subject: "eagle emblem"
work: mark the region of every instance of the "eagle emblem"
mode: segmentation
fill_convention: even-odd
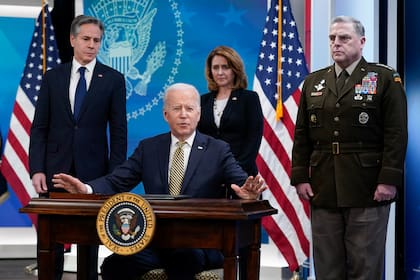
[[[98,213],[96,225],[98,235],[103,245],[116,254],[125,255],[130,255],[138,252],[144,249],[151,241],[154,233],[155,225],[155,216],[151,206],[142,196],[132,193],[118,193],[107,199],[103,204]]]
[[[163,66],[166,55],[166,46],[164,41],[157,42],[146,59],[146,70],[141,74],[136,65],[144,56],[149,46],[151,35],[153,20],[157,12],[157,8],[152,8],[154,0],[142,1],[112,0],[114,1],[100,1],[90,9],[97,15],[107,14],[107,18],[103,19],[106,29],[100,51],[98,55],[99,60],[108,65],[118,70],[126,76],[126,80],[127,100],[134,93],[143,96],[147,95],[147,85],[150,83],[153,73]]]
[[[120,237],[122,240],[127,241],[131,239],[134,239],[140,230],[140,226],[138,225],[137,224],[137,217],[136,213],[132,210],[128,208],[123,208],[116,213],[115,216],[114,234]]]
[[[168,85],[173,83],[182,63],[184,40],[183,21],[177,0],[158,1],[154,0],[96,0],[87,9],[89,14],[101,19],[105,26],[104,36],[100,50],[97,56],[99,61],[119,71],[124,74],[126,83],[127,117],[127,121],[138,120],[159,104],[159,100],[163,98],[164,92]],[[166,23],[169,19],[174,23],[170,25]]]

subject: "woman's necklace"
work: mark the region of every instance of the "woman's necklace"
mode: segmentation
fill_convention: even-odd
[[[215,115],[219,118],[220,118],[223,113],[224,109],[226,106],[228,99],[229,98],[221,99],[216,99],[215,97],[214,101],[214,105],[213,107]]]

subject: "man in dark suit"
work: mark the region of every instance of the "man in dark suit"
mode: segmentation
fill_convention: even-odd
[[[237,197],[245,199],[257,199],[263,191],[267,188],[260,177],[248,177],[235,159],[227,143],[209,136],[199,133],[196,129],[200,116],[200,96],[195,87],[187,84],[174,84],[167,89],[164,99],[164,117],[170,128],[170,133],[163,134],[141,141],[133,154],[110,174],[85,184],[73,177],[65,174],[58,174],[53,177],[54,187],[63,188],[72,193],[91,193],[112,194],[129,191],[142,181],[146,194],[169,194],[172,161],[178,142],[186,142],[183,146],[185,173],[180,193],[196,198],[221,198],[225,197],[227,189],[231,189]],[[193,249],[183,249],[155,251],[149,247],[139,253],[132,256],[122,256],[114,254],[105,259],[102,268],[102,279],[136,279],[149,270],[164,267],[170,279],[193,280],[195,274],[207,269],[222,267],[223,259],[221,252],[215,250]]]
[[[90,180],[105,175],[126,159],[127,145],[126,99],[125,80],[123,74],[97,61],[96,56],[99,50],[104,30],[103,24],[98,19],[82,15],[75,18],[72,23],[70,33],[70,41],[74,51],[74,56],[72,62],[60,65],[46,73],[43,79],[32,125],[30,136],[29,159],[30,173],[35,191],[41,195],[57,190],[52,187],[52,176],[57,173],[64,172],[74,175],[84,180]],[[80,68],[85,68],[84,74],[86,91],[84,98],[79,102],[75,102],[77,89],[81,75]],[[57,251],[57,279],[61,279],[63,262],[62,246]],[[97,279],[97,249],[93,252],[91,270],[92,275],[91,279]],[[76,109],[80,112],[75,114]]]
[[[315,272],[318,280],[352,279],[379,280],[383,278],[385,244],[390,205],[397,197],[397,191],[403,188],[404,163],[407,141],[407,108],[405,92],[399,74],[389,66],[367,62],[361,54],[366,40],[363,24],[352,17],[341,16],[334,19],[330,27],[330,49],[334,64],[328,67],[312,73],[305,78],[296,124],[292,160],[291,184],[295,185],[300,198],[311,201],[311,218]]]

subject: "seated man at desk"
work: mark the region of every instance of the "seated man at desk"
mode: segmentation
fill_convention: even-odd
[[[200,116],[200,95],[193,85],[178,83],[167,88],[164,98],[163,115],[170,128],[170,132],[146,139],[140,142],[133,154],[110,174],[92,181],[85,183],[67,174],[56,174],[53,179],[54,187],[62,188],[71,193],[87,193],[112,194],[129,191],[139,183],[143,182],[145,193],[150,194],[187,195],[196,198],[225,198],[227,193],[231,192],[234,197],[245,199],[258,199],[260,195],[267,187],[259,176],[252,176],[248,177],[238,164],[230,150],[229,145],[225,142],[200,133],[196,129]],[[129,256],[111,255],[104,260],[102,267],[102,276],[103,280],[116,279],[137,279],[147,271],[158,268],[164,268],[169,279],[194,280],[194,275],[204,270],[223,267],[223,255],[218,250],[204,249],[177,249],[155,250],[151,248],[147,248],[137,254]]]

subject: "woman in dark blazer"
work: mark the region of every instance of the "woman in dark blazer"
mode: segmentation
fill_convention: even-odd
[[[203,133],[225,141],[230,145],[231,150],[239,164],[249,176],[258,174],[256,159],[259,149],[263,132],[263,116],[260,101],[257,93],[246,89],[248,84],[243,62],[238,53],[232,48],[225,46],[218,46],[210,52],[207,58],[205,68],[205,75],[208,85],[209,92],[201,96],[201,116],[198,126],[198,130]],[[247,279],[245,261],[247,257],[245,250],[240,250],[240,268],[239,272],[241,280]]]
[[[246,89],[248,84],[243,62],[241,58],[237,52],[231,48],[226,46],[219,46],[210,52],[206,60],[205,75],[208,85],[209,92],[201,96],[201,117],[198,126],[199,131],[206,134],[225,141],[230,144],[232,152],[242,168],[250,175],[254,176],[259,172],[255,163],[262,137],[263,131],[263,116],[260,102],[257,93]]]

